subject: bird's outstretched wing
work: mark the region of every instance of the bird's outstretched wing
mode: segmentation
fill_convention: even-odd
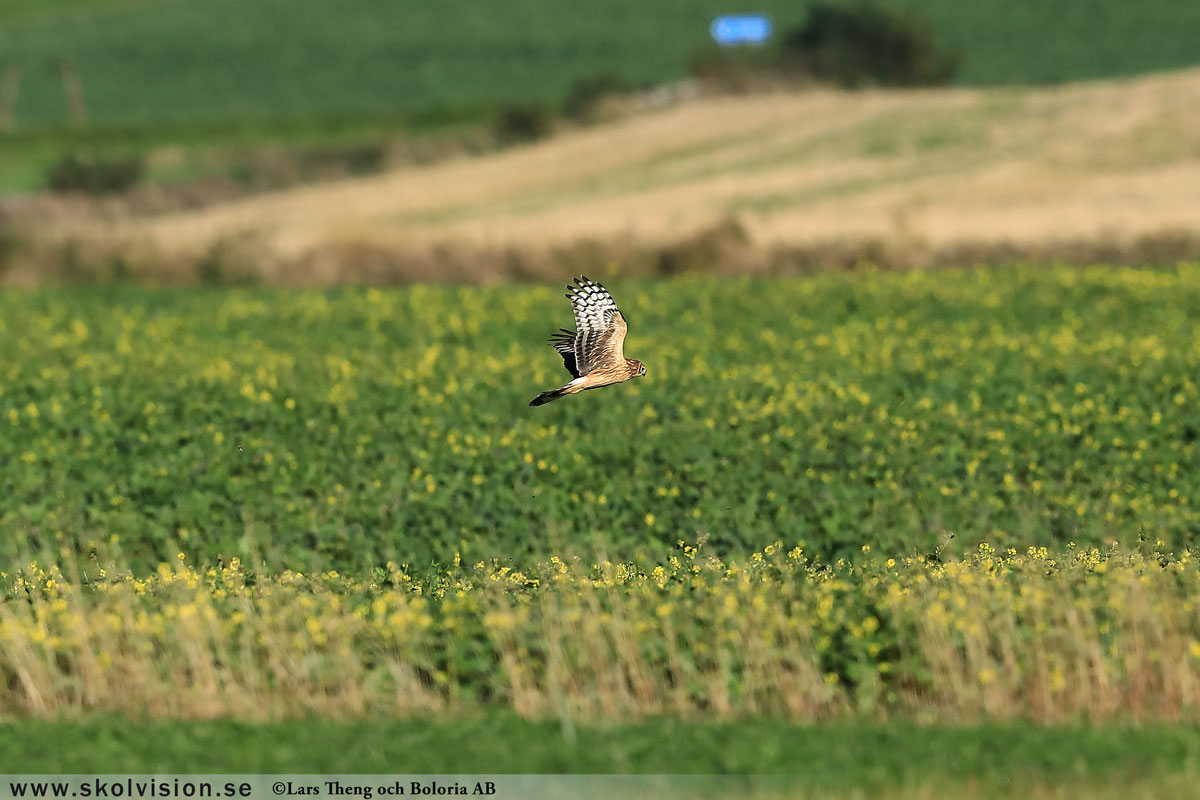
[[[575,378],[580,378],[575,351],[576,332],[564,329],[560,329],[558,333],[552,335],[548,342],[563,358],[565,369]]]
[[[624,361],[623,344],[627,331],[627,323],[609,292],[603,286],[584,277],[574,279],[574,285],[569,285],[566,296],[572,304],[576,326],[576,331],[573,344],[576,370],[580,377],[598,368],[610,368]],[[559,344],[554,344],[555,348],[563,352]]]

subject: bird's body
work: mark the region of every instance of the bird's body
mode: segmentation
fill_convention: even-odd
[[[626,381],[634,377],[647,374],[644,365],[638,360],[624,358],[623,345],[627,330],[626,321],[607,290],[584,276],[575,280],[575,285],[568,286],[567,298],[572,302],[577,331],[562,329],[551,337],[548,343],[562,356],[566,368],[574,380],[560,387],[541,393],[530,402],[530,406],[539,406],[566,395]]]

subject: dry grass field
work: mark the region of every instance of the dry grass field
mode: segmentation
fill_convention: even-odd
[[[120,253],[134,263],[189,266],[219,250],[253,263],[257,277],[289,283],[379,278],[380,268],[410,279],[504,277],[504,265],[481,270],[467,254],[559,250],[586,241],[661,246],[734,221],[752,245],[853,247],[862,241],[927,252],[984,244],[1023,253],[1071,242],[1100,241],[1116,246],[1147,236],[1195,235],[1200,211],[1200,69],[1163,75],[1034,89],[963,89],[848,93],[818,90],[704,98],[594,128],[566,131],[539,144],[245,198],[176,213],[135,215],[113,204],[61,204],[34,199],[16,216],[37,242],[81,242],[82,252]],[[10,259],[7,283],[30,283],[37,257]],[[443,253],[421,271],[422,254]]]

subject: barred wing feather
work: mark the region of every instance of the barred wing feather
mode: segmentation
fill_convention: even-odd
[[[627,331],[627,326],[623,316],[609,292],[601,285],[584,277],[574,279],[574,285],[568,287],[567,297],[572,304],[576,326],[574,341],[575,366],[579,375],[585,375],[597,368],[614,366],[624,361],[623,344]],[[557,350],[563,354],[560,344],[552,342]],[[566,340],[559,340],[564,346]]]

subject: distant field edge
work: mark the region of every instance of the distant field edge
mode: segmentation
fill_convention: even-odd
[[[1133,237],[1086,237],[1040,242],[975,239],[940,245],[916,239],[838,238],[801,243],[758,243],[739,221],[727,220],[670,241],[655,242],[624,237],[586,238],[558,246],[489,246],[466,242],[435,242],[425,246],[329,243],[294,257],[279,257],[265,249],[257,236],[222,239],[199,251],[168,253],[157,247],[82,238],[32,237],[5,226],[0,218],[0,287],[94,286],[120,284],[148,287],[205,286],[324,287],[341,285],[398,286],[417,284],[482,284],[557,281],[575,273],[619,274],[630,278],[666,278],[682,275],[789,277],[870,268],[891,271],[929,269],[1069,265],[1073,266],[1164,267],[1200,262],[1200,233],[1173,227]]]
[[[796,726],[770,718],[717,723],[658,718],[612,726],[578,726],[560,721],[529,721],[507,713],[451,720],[299,721],[257,724],[220,720],[195,722],[150,722],[110,716],[44,721],[10,721],[0,724],[0,772],[7,774],[64,773],[208,773],[525,773],[784,774],[802,777],[804,785],[827,790],[925,785],[930,780],[1004,782],[1016,774],[1046,782],[1141,781],[1194,774],[1200,761],[1200,728],[1188,726],[1049,727],[1018,723],[947,726],[863,723]]]

